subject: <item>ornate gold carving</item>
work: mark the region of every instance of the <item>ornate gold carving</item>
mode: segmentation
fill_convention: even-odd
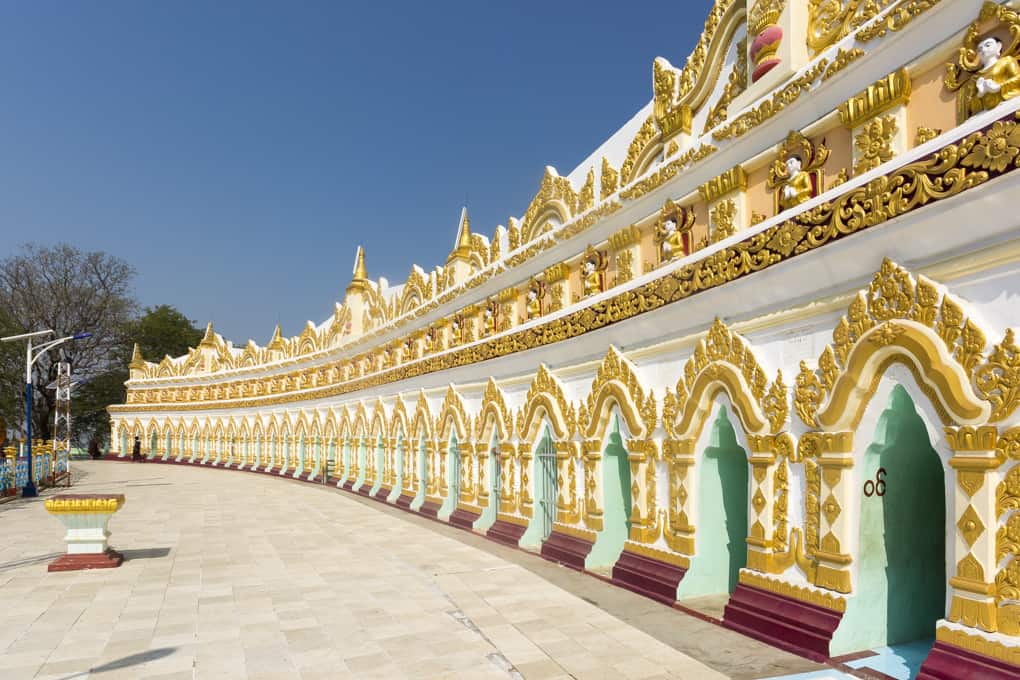
[[[668,199],[660,211],[659,218],[655,228],[654,237],[659,255],[659,263],[667,262],[675,258],[685,256],[691,252],[691,231],[695,223],[695,215],[693,209],[677,206],[672,200]]]
[[[839,110],[841,121],[844,126],[851,129],[899,105],[907,104],[911,93],[911,81],[907,68],[902,68],[877,81],[861,92],[840,105]]]
[[[745,91],[747,84],[748,65],[747,56],[747,41],[746,37],[737,44],[737,60],[731,70],[723,91],[716,103],[709,110],[703,130],[703,134],[727,119],[729,106],[735,98]],[[756,8],[766,3],[759,2]],[[784,0],[779,0],[781,5]]]
[[[121,495],[93,495],[71,495],[57,496],[46,499],[44,503],[45,509],[51,514],[109,514],[117,511],[125,504],[125,497]]]
[[[858,187],[829,202],[765,230],[648,283],[607,298],[543,325],[536,326],[443,354],[409,362],[392,369],[361,375],[349,371],[354,359],[336,360],[330,384],[287,393],[280,378],[259,378],[246,396],[219,402],[208,401],[207,392],[189,384],[174,388],[180,397],[173,401],[175,411],[233,408],[256,408],[334,396],[501,356],[574,337],[732,281],[927,205],[955,196],[1014,168],[975,170],[961,162],[980,143],[986,142],[986,133],[979,132],[958,143],[949,145],[922,159],[862,187]],[[947,336],[954,337],[954,350],[981,363],[979,331],[973,323],[963,321],[958,324],[945,322]],[[128,405],[110,406],[110,414],[166,410],[166,406],[141,398],[152,389],[131,389]],[[941,309],[937,307],[936,318],[949,319],[956,304],[944,295]],[[1002,383],[1000,396],[1007,405],[1010,390]],[[1006,378],[1009,371],[997,367],[992,374],[1003,373],[991,382]],[[1003,343],[1002,367],[1008,367],[1005,350],[1010,343]],[[797,390],[800,394],[804,373],[797,380]],[[794,402],[801,415],[803,401]]]
[[[582,213],[589,210],[594,207],[595,199],[594,193],[595,175],[594,166],[587,172],[585,184],[582,187],[577,196],[577,202],[576,213]]]
[[[996,514],[999,519],[1010,510],[1020,510],[1020,465],[1014,465],[999,484],[996,488]]]
[[[833,60],[825,70],[821,77],[823,82],[829,79],[840,72],[850,64],[866,54],[863,49],[857,47],[847,50],[843,48],[839,48]]]
[[[710,212],[711,223],[712,227],[711,234],[711,242],[715,243],[730,237],[736,233],[736,226],[735,222],[737,209],[736,203],[731,199],[725,199],[720,201],[714,206]]]
[[[523,404],[517,415],[517,432],[520,437],[530,440],[537,436],[537,429],[541,412],[544,412],[549,419],[556,439],[561,440],[571,437],[577,430],[577,416],[573,407],[566,398],[562,385],[544,364],[540,364],[535,377],[530,385]]]
[[[609,162],[607,158],[603,156],[602,161],[600,181],[600,199],[604,201],[619,189],[619,175]]]
[[[605,290],[605,271],[608,265],[608,259],[604,251],[598,250],[588,244],[582,258],[581,269],[582,297],[588,297],[599,294]]]
[[[896,4],[882,19],[859,30],[856,37],[859,42],[865,43],[875,39],[884,37],[888,32],[898,32],[907,26],[915,18],[938,4],[941,0],[899,0]]]
[[[738,165],[701,185],[698,189],[701,196],[706,202],[710,203],[732,192],[745,191],[747,187],[747,179],[746,174],[742,167]]]
[[[546,167],[539,190],[529,205],[522,220],[520,228],[520,239],[522,243],[527,243],[549,228],[548,220],[555,217],[561,225],[567,223],[575,213],[578,197],[567,178],[557,175],[552,168]]]
[[[978,394],[992,405],[990,421],[995,422],[1004,419],[1015,411],[1020,401],[1020,350],[1015,343],[1013,329],[1007,329],[1003,341],[993,347],[987,359],[977,366],[974,372],[974,380]],[[982,335],[980,345],[982,350],[984,344]],[[977,345],[976,341],[972,344]]]
[[[620,183],[625,185],[640,175],[646,168],[657,149],[661,147],[660,135],[654,114],[650,115],[644,122],[629,145],[626,157],[620,171]]]
[[[977,539],[983,532],[985,528],[978,513],[975,511],[972,505],[968,505],[958,521],[957,526],[968,545],[968,547],[972,546]]]
[[[672,161],[661,166],[642,180],[637,182],[620,192],[620,197],[627,200],[634,200],[657,188],[665,182],[677,175],[680,170],[702,160],[718,150],[712,144],[703,144],[698,147],[692,147]]]
[[[972,115],[993,108],[1004,100],[1020,95],[1020,64],[1017,59],[1018,49],[1020,45],[1020,16],[1015,9],[992,2],[985,2],[977,19],[969,26],[955,63],[947,63],[944,83],[948,90],[957,92],[957,120],[962,122]],[[1009,44],[1005,45],[993,29],[1005,30],[1009,35]]]
[[[790,131],[781,147],[777,158],[770,168],[766,184],[774,193],[774,209],[776,214],[805,202],[823,191],[821,169],[830,154],[830,150],[822,143],[815,144],[798,131]]]
[[[914,146],[919,146],[933,139],[942,134],[943,131],[941,129],[922,126],[918,126],[915,133]]]
[[[872,19],[891,4],[892,0],[875,0],[871,2],[861,2],[861,0],[808,0],[808,29],[807,44],[814,54],[822,52]]]
[[[862,174],[877,167],[892,158],[894,154],[892,146],[893,139],[898,130],[896,119],[892,116],[883,116],[885,117],[874,118],[867,122],[856,136],[854,140],[858,155],[854,168],[854,174]]]
[[[794,79],[778,90],[771,97],[750,110],[740,115],[728,124],[715,129],[712,134],[713,138],[718,141],[742,136],[765,121],[770,119],[794,102],[805,92],[809,90],[812,85],[826,69],[829,65],[828,59],[822,58],[812,65],[800,76]]]
[[[981,416],[981,405],[974,400],[967,385],[959,382],[951,368],[942,365],[931,336],[900,320],[918,324],[934,332],[942,341],[946,349],[968,376],[977,376],[975,369],[980,360],[985,343],[983,334],[971,321],[964,319],[958,304],[947,295],[942,296],[934,284],[923,277],[914,280],[907,271],[886,258],[866,293],[859,293],[833,331],[833,344],[827,347],[819,360],[819,369],[813,372],[802,362],[795,390],[795,409],[807,425],[814,426],[821,420],[831,422],[842,414],[851,395],[845,389],[860,390],[860,372],[875,352],[893,341],[922,358],[925,374],[933,376],[930,383],[940,385],[940,396],[962,422]],[[840,389],[838,400],[834,395],[826,405],[824,414],[818,414],[826,395]],[[856,401],[854,419],[859,418],[864,402]],[[877,343],[858,343],[864,337],[878,339]],[[932,403],[941,408],[942,400],[935,396]],[[930,381],[918,380],[922,387]],[[856,352],[851,366],[851,351]]]
[[[646,394],[629,360],[611,345],[597,371],[585,403],[582,407],[578,418],[585,436],[590,438],[603,435],[610,415],[606,401],[611,398],[617,404],[631,434],[635,438],[645,438],[654,431],[657,420],[656,400],[650,391]]]

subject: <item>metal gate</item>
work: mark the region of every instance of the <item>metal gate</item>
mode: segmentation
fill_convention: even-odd
[[[551,438],[547,434],[540,443],[536,455],[536,494],[543,541],[550,535],[556,515],[556,506],[558,493],[557,482],[557,458],[554,444]]]
[[[459,448],[456,443],[451,443],[448,450],[449,454],[448,475],[448,489],[454,504],[458,503],[460,498],[462,463]]]

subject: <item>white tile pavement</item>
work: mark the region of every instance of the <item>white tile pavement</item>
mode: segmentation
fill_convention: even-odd
[[[0,678],[267,678],[536,678],[692,678],[708,680],[727,677],[515,564],[327,489],[255,475],[188,467],[86,461],[76,467],[86,475],[72,491],[125,493],[127,504],[111,521],[111,544],[129,558],[119,569],[50,574],[45,564],[63,549],[60,524],[45,512],[41,499],[0,505]]]

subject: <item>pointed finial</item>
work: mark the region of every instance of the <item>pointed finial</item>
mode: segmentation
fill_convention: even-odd
[[[368,285],[368,276],[365,261],[364,248],[359,245],[357,250],[352,279],[347,288],[348,295],[353,291],[362,290]]]
[[[198,347],[210,347],[215,348],[217,345],[212,322],[209,322],[204,335]]]
[[[132,356],[129,366],[129,370],[145,369],[146,363],[141,353],[139,345],[136,341],[134,344]]]
[[[457,258],[469,260],[471,251],[471,240],[470,221],[467,207],[463,206],[458,227],[458,231],[454,249],[449,256],[448,261]]]
[[[357,250],[355,263],[353,271],[353,278],[356,280],[367,280],[368,277],[365,262],[364,248],[359,245]]]
[[[284,342],[282,337],[280,324],[278,323],[275,328],[273,336],[267,346],[267,349],[273,351],[282,351],[284,348]]]

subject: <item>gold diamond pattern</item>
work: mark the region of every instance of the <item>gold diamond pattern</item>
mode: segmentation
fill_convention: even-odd
[[[752,499],[752,503],[754,508],[755,508],[756,512],[760,514],[766,503],[766,500],[760,489],[758,489]]]
[[[822,506],[823,512],[830,526],[832,525],[841,513],[841,508],[838,502],[834,496],[831,493],[824,502]]]
[[[972,505],[968,505],[957,523],[957,526],[970,548],[983,532],[985,528],[978,514],[975,510]]]

